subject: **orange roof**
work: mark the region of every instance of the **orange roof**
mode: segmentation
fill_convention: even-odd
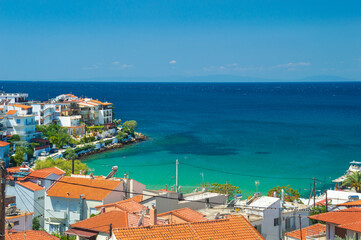
[[[10,143],[2,141],[0,141],[0,147],[4,147],[9,145]]]
[[[35,213],[33,212],[26,212],[26,213],[18,215],[6,217],[5,219],[7,220],[14,219],[25,216],[33,215]]]
[[[185,239],[189,240],[196,239],[210,239],[215,240],[219,239],[236,240],[240,239],[245,240],[264,239],[256,229],[242,216],[232,216],[231,218],[225,219],[179,224],[173,224],[156,226],[132,228],[114,229],[113,233],[117,239],[125,240],[130,239],[134,240],[149,239]]]
[[[20,108],[23,110],[28,109],[33,107],[31,106],[21,104],[12,104],[12,106]]]
[[[344,206],[348,207],[357,206],[361,206],[361,200],[356,200],[358,201],[354,201],[343,203],[337,205],[339,206]]]
[[[104,103],[100,101],[96,100],[90,100],[90,102],[92,102],[103,105],[112,105],[112,103]]]
[[[16,110],[10,110],[5,114],[8,115],[12,115],[16,113],[18,111]]]
[[[56,167],[52,167],[48,168],[40,169],[34,171],[29,175],[31,176],[44,175],[48,176],[53,173],[57,175],[61,175],[65,174],[65,171],[62,170]]]
[[[53,184],[47,191],[47,196],[70,198],[79,198],[82,194],[84,199],[100,201],[102,200],[120,184],[123,182],[119,181],[104,179],[96,179],[76,177],[71,177],[65,176]],[[98,189],[93,188],[97,187]]]
[[[102,213],[102,214],[83,220],[71,225],[72,228],[79,228],[84,229],[101,232],[105,232],[109,233],[110,225],[111,223],[113,228],[120,228],[137,227],[141,215],[134,214],[124,211],[112,211],[110,212]],[[150,226],[150,218],[146,216],[144,218],[144,226]],[[161,221],[158,221],[158,224],[165,224]]]
[[[361,221],[356,221],[358,222],[354,222],[347,224],[338,225],[337,227],[353,231],[357,232],[361,232]]]
[[[361,208],[356,207],[352,207],[350,208],[344,209],[337,211],[329,212],[311,216],[308,218],[312,219],[325,222],[328,223],[332,223],[337,225],[342,224],[346,224],[350,223],[355,222],[355,219],[361,219]]]
[[[139,203],[135,201],[131,198],[132,199],[128,199],[121,201],[117,202],[103,205],[97,206],[95,208],[109,207],[113,207],[129,212],[135,213],[139,213],[146,208],[146,207]]]
[[[160,217],[165,217],[169,215],[174,215],[188,222],[195,222],[206,221],[208,220],[205,216],[204,214],[198,212],[187,207],[185,208],[183,208],[167,212],[160,214],[157,215]]]
[[[304,240],[308,237],[319,235],[326,232],[326,226],[323,224],[318,224],[320,223],[316,224],[315,224],[308,227],[302,228],[302,239],[301,238],[299,229],[285,234],[286,236],[301,240]]]
[[[36,230],[28,230],[30,231],[26,231],[26,239],[29,240],[40,240],[38,239],[47,240],[58,240],[59,238],[52,235],[44,231]],[[5,240],[24,240],[24,232],[12,232],[6,231]]]
[[[36,191],[43,190],[44,188],[32,182],[28,181],[21,181],[23,182],[17,181],[16,183],[32,191]]]

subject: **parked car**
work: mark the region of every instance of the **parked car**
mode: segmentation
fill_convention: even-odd
[[[66,149],[70,147],[71,146],[67,145],[65,145],[61,148]]]
[[[54,148],[50,150],[50,153],[57,153],[59,151],[55,148]]]

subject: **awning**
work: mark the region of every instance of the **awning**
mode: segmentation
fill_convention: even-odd
[[[65,234],[72,235],[76,235],[81,237],[88,238],[95,236],[99,233],[97,232],[96,232],[84,230],[72,228],[73,229],[70,229],[64,232]]]

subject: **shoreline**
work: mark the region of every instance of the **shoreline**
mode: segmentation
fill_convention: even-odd
[[[139,135],[137,138],[133,138],[122,143],[115,143],[108,146],[101,147],[101,148],[96,150],[92,150],[88,152],[79,154],[78,157],[79,160],[83,160],[90,156],[118,149],[122,148],[127,145],[132,145],[138,143],[143,142],[148,140],[148,137],[146,135],[139,133]]]

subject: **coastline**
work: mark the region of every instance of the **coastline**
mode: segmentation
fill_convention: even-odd
[[[99,149],[95,149],[84,153],[78,154],[78,158],[79,160],[83,160],[87,158],[89,156],[106,152],[117,149],[122,148],[126,145],[132,145],[137,143],[146,141],[148,138],[147,136],[141,133],[137,133],[137,137],[129,140],[127,140],[121,143],[116,143],[106,146],[102,147]]]

